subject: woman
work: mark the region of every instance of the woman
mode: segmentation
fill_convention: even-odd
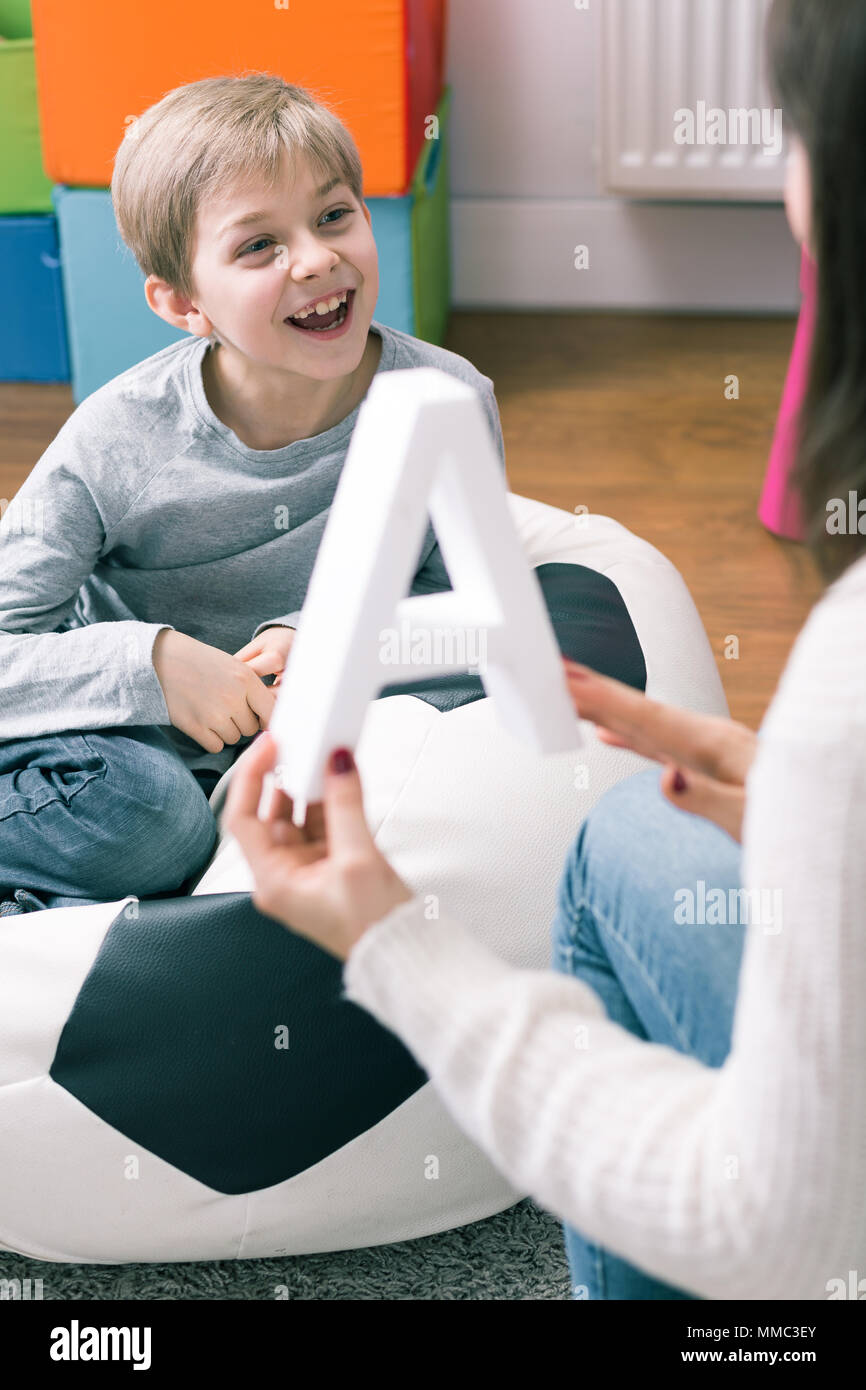
[[[819,311],[796,477],[810,529],[808,539],[830,585],[798,638],[760,732],[669,708],[570,662],[564,670],[576,706],[608,743],[633,749],[665,764],[659,787],[654,772],[626,780],[603,797],[580,830],[561,877],[552,971],[521,971],[504,963],[447,914],[433,923],[375,847],[364,820],[361,787],[348,750],[340,750],[303,832],[292,826],[289,799],[277,793],[268,823],[256,819],[264,772],[274,767],[275,745],[265,732],[239,761],[224,814],[256,877],[255,905],[345,961],[346,994],[399,1036],[428,1073],[451,1113],[517,1189],[529,1192],[563,1220],[575,1297],[822,1299],[853,1269],[866,1272],[866,544],[856,529],[832,534],[825,522],[832,503],[866,482],[866,10],[859,0],[775,0],[769,31],[774,87],[797,138],[786,198],[792,229],[819,262]],[[706,901],[738,907],[735,914],[703,912]]]

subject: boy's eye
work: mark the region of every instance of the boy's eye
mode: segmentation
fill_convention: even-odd
[[[342,219],[351,214],[354,209],[348,208],[337,208],[323,215],[321,221],[327,225],[336,225],[332,222],[325,222],[325,218],[333,218]]]
[[[251,253],[267,244],[271,240],[268,238],[263,238],[258,241],[253,243],[244,250],[240,255],[246,255]]]
[[[338,208],[325,213],[320,221],[320,225],[331,226],[337,225],[337,222],[344,219],[355,210],[351,208]],[[268,238],[261,238],[244,249],[239,255],[244,256],[255,253],[271,243],[272,239]],[[332,221],[326,219],[337,219]]]

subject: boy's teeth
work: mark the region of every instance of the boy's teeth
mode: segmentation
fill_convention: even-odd
[[[295,317],[299,319],[305,318],[314,313],[320,316],[322,316],[338,308],[347,298],[347,292],[339,296],[333,296],[327,300],[321,300],[313,307],[299,312]]]

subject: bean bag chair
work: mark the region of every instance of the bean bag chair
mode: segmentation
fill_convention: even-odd
[[[453,1122],[425,1074],[397,1037],[342,995],[342,964],[258,911],[251,904],[252,879],[236,841],[223,832],[210,860],[186,894],[53,909],[0,919],[0,1247],[41,1260],[108,1263],[209,1260],[346,1250],[424,1236],[492,1216],[522,1199]],[[550,968],[550,933],[563,862],[585,815],[606,788],[645,765],[642,758],[603,746],[586,723],[584,747],[549,757],[538,757],[505,731],[478,678],[468,673],[385,690],[371,703],[356,753],[364,785],[366,813],[379,846],[411,888],[466,923],[489,947],[520,968]],[[570,513],[509,493],[509,504],[526,554],[538,578],[563,652],[663,699],[706,713],[727,713],[718,673],[701,621],[680,575],[660,553],[609,518]],[[215,785],[210,804],[219,817],[232,769]]]

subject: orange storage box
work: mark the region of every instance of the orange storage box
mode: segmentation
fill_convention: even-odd
[[[138,115],[173,88],[205,77],[256,71],[269,71],[309,90],[339,115],[358,141],[369,197],[406,194],[424,142],[425,118],[435,113],[443,90],[443,55],[447,0],[309,0],[270,0],[240,6],[216,0],[74,0],[31,0],[44,171],[53,182],[73,186],[108,187],[114,158],[131,116]]]

